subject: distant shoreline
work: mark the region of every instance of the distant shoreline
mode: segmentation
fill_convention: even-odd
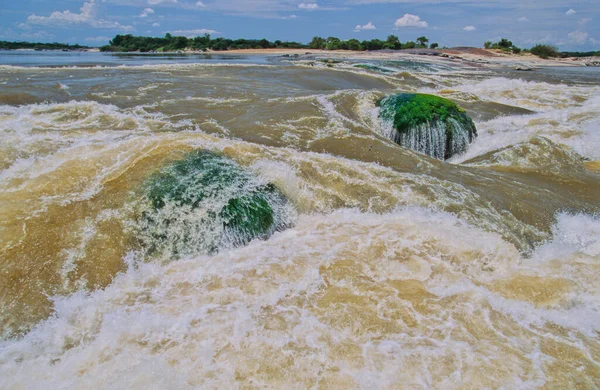
[[[496,67],[508,67],[519,68],[524,71],[528,67],[533,69],[539,67],[555,66],[568,67],[576,67],[585,66],[586,61],[597,61],[597,57],[578,57],[543,59],[529,53],[515,54],[506,54],[501,51],[470,47],[459,47],[446,49],[409,49],[395,50],[361,51],[335,50],[336,51],[301,49],[247,49],[220,51],[182,51],[188,53],[230,55],[291,55],[305,56],[308,54],[326,57],[381,60],[392,60],[400,58],[437,62],[453,62],[460,61],[472,65]]]
[[[4,48],[0,47],[0,52],[96,52],[94,53],[100,52],[100,48],[92,48],[64,49],[56,48],[58,49],[45,49],[23,48],[19,48],[15,49],[9,48]]]
[[[254,49],[237,49],[218,51],[187,50],[164,52],[119,52],[103,51],[108,54],[129,55],[148,55],[148,56],[197,54],[208,55],[242,55],[285,56],[301,59],[308,56],[329,57],[340,59],[391,60],[400,58],[417,61],[438,62],[461,62],[467,65],[473,65],[481,67],[494,67],[511,68],[519,70],[533,70],[540,67],[582,67],[589,63],[598,63],[600,57],[575,57],[543,59],[529,53],[513,54],[495,50],[471,47],[457,47],[446,49],[411,49],[364,51],[308,49],[304,48],[276,48]],[[38,50],[29,48],[9,49],[2,48],[0,51],[23,52],[66,52],[97,53],[101,52],[99,48],[57,49],[46,49]]]

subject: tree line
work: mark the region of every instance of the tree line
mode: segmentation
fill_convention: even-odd
[[[191,38],[183,36],[174,36],[168,33],[163,37],[152,37],[134,36],[130,34],[124,35],[116,35],[107,45],[100,48],[101,51],[120,52],[131,52],[135,51],[144,52],[149,52],[153,51],[162,52],[169,52],[187,49],[203,51],[209,50],[220,51],[242,49],[294,48],[303,48],[306,46],[297,42],[283,42],[279,40],[272,42],[265,39],[239,39],[213,38],[208,34]]]
[[[356,39],[342,40],[335,37],[324,38],[320,37],[315,37],[307,44],[291,41],[270,41],[266,39],[241,39],[213,38],[208,34],[191,38],[183,36],[175,36],[168,33],[163,37],[152,37],[134,36],[130,34],[115,36],[106,46],[102,46],[99,50],[110,52],[132,52],[136,51],[143,52],[167,52],[178,51],[187,49],[203,51],[211,50],[220,51],[246,49],[291,48],[333,50],[353,50],[357,51],[389,49],[394,50],[418,48],[438,48],[438,43],[429,43],[429,39],[423,36],[413,41],[402,43],[396,35],[389,35],[385,41],[377,39],[360,41]]]
[[[19,41],[15,42],[4,41],[0,41],[0,49],[5,50],[29,49],[38,50],[78,50],[85,49],[89,48],[89,47],[76,44],[72,45],[60,43],[39,43]]]
[[[402,43],[398,37],[394,35],[389,35],[385,41],[377,39],[360,41],[356,39],[342,40],[335,37],[324,38],[315,36],[307,46],[311,49],[334,50],[352,50],[356,51],[373,50],[395,50],[421,48],[429,48],[434,49],[439,47],[438,43],[432,43],[429,45],[429,39],[424,36],[419,37],[414,41],[409,41]]]

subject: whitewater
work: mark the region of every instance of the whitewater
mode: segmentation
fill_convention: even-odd
[[[41,53],[0,67],[0,388],[155,388],[440,388],[596,388],[600,386],[600,91],[597,70],[546,68],[526,73],[420,59],[371,60],[344,58],[333,65],[317,57],[286,58],[257,56],[132,57],[125,62],[95,53],[83,59]],[[388,124],[380,119],[377,101],[396,92],[426,93],[448,98],[466,110],[477,126],[478,135],[466,152],[443,162],[395,144]],[[171,203],[157,210],[148,207],[147,184],[198,150],[222,157],[244,175],[238,186],[217,186],[218,195],[199,199],[194,209]],[[287,200],[273,206],[277,228],[252,240],[232,240],[216,212],[241,192],[271,186]],[[148,220],[161,222],[148,228]]]

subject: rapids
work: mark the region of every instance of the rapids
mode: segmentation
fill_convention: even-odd
[[[91,66],[49,66],[46,56],[40,63],[0,68],[0,388],[485,388],[594,388],[600,386],[600,92],[596,74],[571,72],[569,81],[552,69],[526,74],[423,62],[345,60],[331,67],[314,60],[283,61],[273,58],[154,62],[142,59],[128,66],[98,61]],[[443,162],[404,148],[389,139],[375,102],[396,92],[432,93],[455,101],[475,120],[479,135],[465,153]],[[140,227],[140,210],[149,210],[144,190],[157,177],[198,149],[224,156],[245,173],[242,183],[207,201],[190,223],[178,203],[159,209],[166,230],[145,235]],[[234,245],[220,238],[201,244],[224,224],[199,224],[242,191],[272,185],[288,202],[274,203],[283,226]],[[158,236],[168,250],[146,250]]]

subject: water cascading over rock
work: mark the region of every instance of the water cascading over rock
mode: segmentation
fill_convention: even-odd
[[[136,235],[147,252],[151,254],[159,253],[168,257],[176,257],[193,254],[211,254],[223,249],[245,245],[255,238],[266,239],[274,233],[290,226],[294,212],[292,207],[284,196],[273,184],[262,181],[225,156],[205,150],[198,150],[187,155],[184,159],[171,164],[152,176],[146,184],[144,198],[141,203],[143,210],[135,221]]]
[[[449,100],[432,95],[422,94],[401,93],[383,98],[377,103],[380,108],[380,117],[388,131],[387,136],[400,145],[441,160],[448,159],[454,155],[463,153],[467,150],[468,146],[477,137],[477,131],[474,123],[465,111]]]

